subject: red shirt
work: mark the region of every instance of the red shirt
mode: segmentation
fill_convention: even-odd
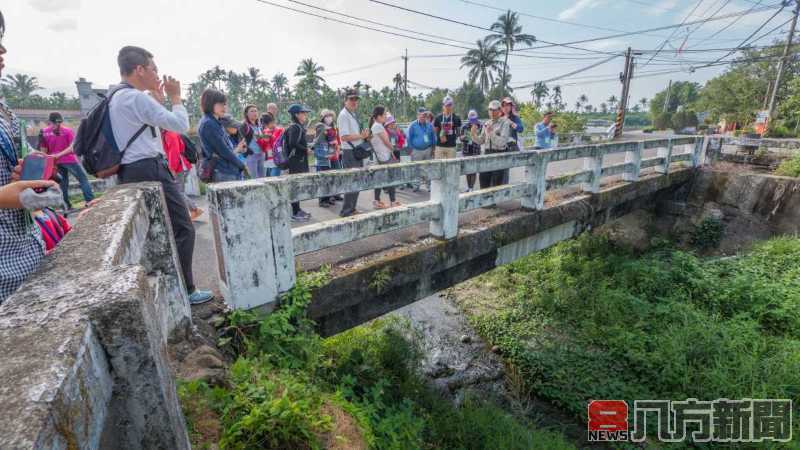
[[[266,160],[273,160],[273,155],[272,150],[276,141],[278,140],[284,131],[284,129],[276,126],[275,128],[271,130],[266,127],[263,131],[263,137],[257,142],[266,153]]]
[[[190,170],[192,168],[192,164],[185,158],[185,145],[180,134],[167,130],[162,130],[162,140],[165,153],[167,157],[168,165],[171,171],[175,174]]]
[[[52,155],[61,152],[70,146],[74,139],[74,134],[71,129],[62,125],[56,134],[52,126],[48,126],[40,131],[39,140],[39,149],[44,150],[47,154]],[[57,159],[55,164],[78,164],[78,159],[74,153],[70,153]]]

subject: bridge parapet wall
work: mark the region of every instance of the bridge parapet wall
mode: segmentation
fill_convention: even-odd
[[[161,189],[156,183],[122,186],[111,189],[102,202],[79,220],[54,253],[46,258],[42,268],[0,307],[0,350],[3,355],[0,377],[4,382],[0,388],[0,449],[191,448],[167,361],[167,342],[189,331],[191,319],[188,302],[175,253],[171,230]]]
[[[291,288],[296,280],[294,256],[427,222],[432,236],[446,240],[456,238],[459,228],[459,213],[512,200],[520,200],[525,209],[542,210],[547,190],[578,186],[586,193],[599,193],[602,178],[621,175],[625,182],[638,181],[642,169],[653,168],[662,175],[668,175],[672,163],[684,161],[691,167],[698,167],[704,159],[703,137],[689,136],[668,139],[584,145],[537,151],[528,150],[466,158],[418,162],[215,184],[208,187],[219,268],[220,285],[228,305],[234,308],[274,308],[279,294]],[[431,195],[429,201],[313,224],[291,229],[290,202],[417,182],[421,179],[431,179]],[[468,193],[459,193],[459,178],[466,174],[514,168],[524,167],[525,181]],[[546,177],[548,163],[582,159],[583,170],[553,177]],[[605,165],[605,156],[624,153],[625,162]],[[643,158],[646,149],[657,149],[657,157]]]

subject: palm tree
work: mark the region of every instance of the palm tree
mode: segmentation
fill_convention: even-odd
[[[644,110],[647,110],[648,103],[649,101],[646,97],[642,97],[639,101],[639,102],[642,106],[643,111]]]
[[[611,95],[607,100],[609,109],[612,110],[616,109],[616,107],[618,100],[615,95]]]
[[[20,98],[24,99],[31,95],[35,91],[41,89],[39,85],[36,77],[23,74],[16,74],[14,75],[8,75],[2,80],[4,85],[15,95]]]
[[[603,114],[607,114],[609,110],[608,105],[604,102],[603,101],[600,105],[600,110]]]
[[[537,108],[541,108],[542,104],[542,99],[548,96],[549,92],[549,89],[545,83],[541,82],[535,82],[533,90],[532,88],[531,94],[537,107]]]
[[[561,86],[557,85],[553,87],[551,96],[551,100],[554,107],[558,110],[562,109],[564,105],[562,101],[562,97]]]
[[[532,45],[536,40],[535,36],[522,33],[522,27],[519,23],[519,18],[516,12],[512,12],[509,10],[504,14],[499,16],[496,22],[492,24],[490,28],[494,33],[486,37],[493,43],[502,43],[505,47],[505,55],[501,79],[503,93],[505,94],[507,87],[505,83],[508,70],[508,60],[509,54],[514,48],[516,44]]]
[[[581,94],[578,99],[582,106],[588,104],[588,98],[586,94]]]
[[[583,105],[582,104],[580,101],[576,101],[575,106],[575,111],[579,113],[580,113]]]
[[[273,92],[277,98],[280,103],[284,94],[289,84],[288,79],[285,74],[281,73],[276,73],[273,77],[271,81]]]
[[[314,89],[319,89],[320,84],[324,83],[324,79],[319,74],[325,70],[324,67],[320,66],[310,58],[302,59],[295,73],[295,76],[301,77],[301,82]]]
[[[494,83],[494,73],[501,70],[500,52],[495,44],[488,37],[481,40],[476,40],[476,48],[469,50],[465,56],[461,58],[461,64],[460,68],[468,67],[469,71],[468,75],[470,82],[477,83],[484,94],[488,93]]]

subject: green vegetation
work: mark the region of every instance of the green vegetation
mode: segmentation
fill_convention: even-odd
[[[800,177],[800,153],[788,159],[783,161],[777,168],[775,172],[776,175],[795,177]]]
[[[699,250],[703,251],[704,250],[715,248],[719,245],[724,231],[724,225],[717,218],[708,217],[695,227],[690,238],[690,243]]]
[[[279,309],[263,319],[242,310],[232,313],[220,345],[239,355],[230,369],[229,386],[213,388],[198,382],[181,384],[179,391],[195,448],[208,448],[218,442],[221,449],[308,449],[331,448],[364,449],[560,449],[572,448],[558,433],[538,430],[492,405],[470,397],[457,409],[429,389],[418,372],[421,355],[417,337],[403,320],[395,317],[379,320],[327,339],[321,339],[313,330],[313,323],[305,317],[306,307],[311,298],[311,290],[323,283],[326,273],[302,274],[296,286],[284,299]]]
[[[584,421],[588,399],[648,399],[787,398],[800,401],[800,238],[777,238],[763,243],[748,254],[730,259],[703,260],[663,243],[639,256],[598,236],[584,235],[470,281],[458,299],[481,334],[499,349],[534,395],[551,400]]]

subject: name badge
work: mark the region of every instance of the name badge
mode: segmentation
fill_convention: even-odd
[[[425,134],[423,138],[425,143],[429,143],[429,138],[428,134]]]

